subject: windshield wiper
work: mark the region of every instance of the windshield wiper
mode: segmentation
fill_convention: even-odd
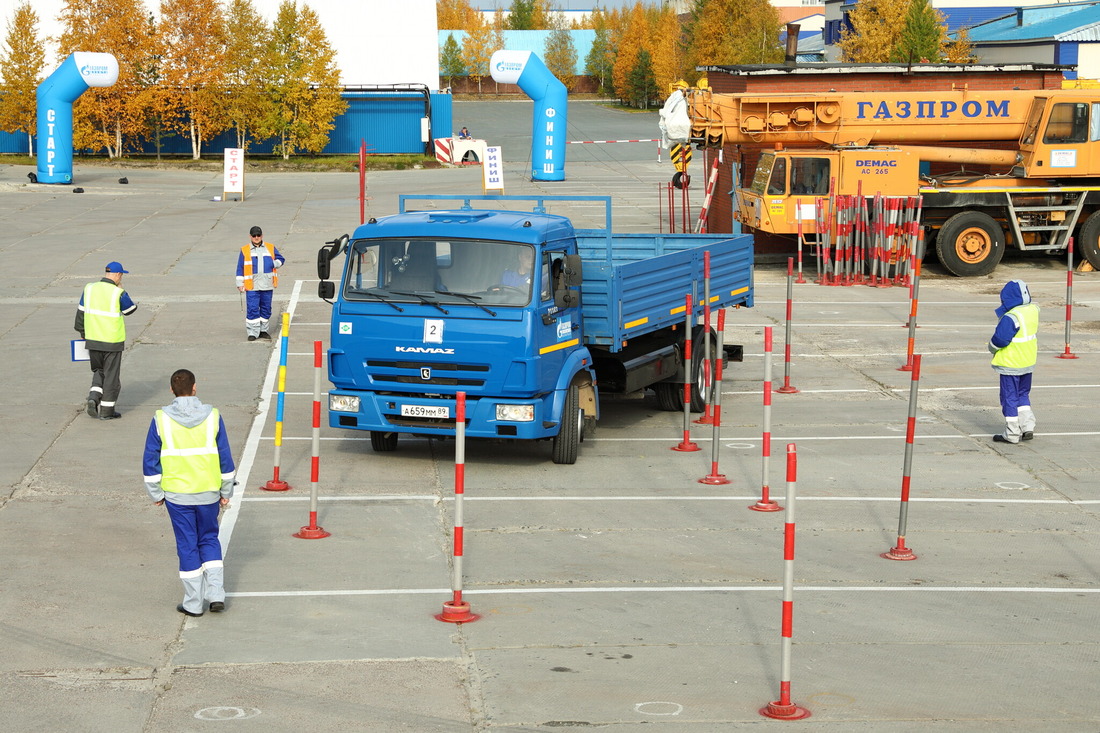
[[[400,312],[403,312],[404,309],[388,300],[379,294],[363,290],[359,290],[356,294],[373,298],[374,298],[390,306]]]
[[[488,313],[492,316],[496,317],[496,312],[476,301],[480,300],[480,297],[458,292],[436,290],[435,293],[463,298],[472,304]]]
[[[445,314],[449,314],[449,311],[436,302],[427,298],[422,294],[418,292],[393,290],[388,291],[399,295],[406,295],[419,298],[422,304],[431,305]]]

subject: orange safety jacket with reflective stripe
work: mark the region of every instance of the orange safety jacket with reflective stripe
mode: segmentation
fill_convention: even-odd
[[[251,249],[251,245],[242,246],[243,268],[242,274],[244,281],[245,290],[249,291],[253,290],[253,269]],[[273,269],[272,274],[273,278],[272,287],[278,287],[278,275],[277,271],[274,267],[274,262],[276,258],[274,247],[271,243],[264,242],[264,246],[273,264]]]

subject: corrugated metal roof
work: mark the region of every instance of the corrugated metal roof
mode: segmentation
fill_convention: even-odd
[[[1100,40],[1100,2],[1087,2],[1025,7],[1020,7],[1013,13],[970,28],[969,35],[971,42],[983,44],[1016,43],[1027,41],[1049,40],[1060,41]]]
[[[505,48],[509,50],[522,51],[530,51],[544,58],[546,42],[552,32],[547,30],[526,30],[524,31],[504,31]],[[591,50],[595,37],[595,31],[591,29],[569,30],[577,56],[577,73],[583,73],[585,59]],[[460,48],[467,33],[463,31],[442,30],[438,32],[438,44],[441,51],[449,34],[453,35]]]

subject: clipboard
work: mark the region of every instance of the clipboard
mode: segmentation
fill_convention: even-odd
[[[70,341],[71,349],[71,362],[79,362],[90,361],[90,355],[86,345],[86,341],[82,339],[74,339]]]

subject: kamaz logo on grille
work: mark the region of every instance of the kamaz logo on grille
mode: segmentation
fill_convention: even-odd
[[[420,370],[421,379],[426,381],[431,379],[431,372],[430,368],[426,367],[422,367]]]
[[[439,355],[454,355],[455,352],[453,348],[425,347],[409,347],[397,346],[394,350],[398,353],[436,354]]]

